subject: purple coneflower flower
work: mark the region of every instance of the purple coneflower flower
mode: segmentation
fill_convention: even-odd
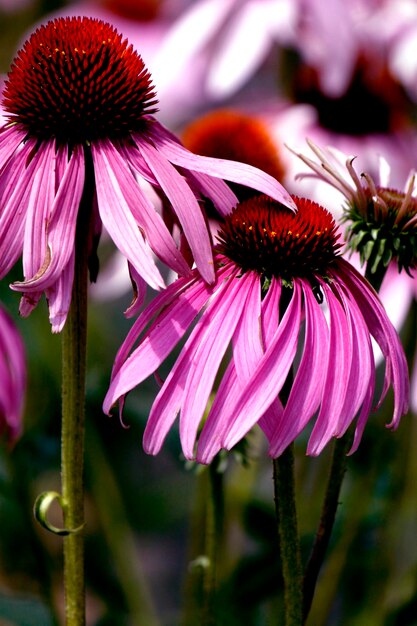
[[[0,198],[2,209],[0,224],[0,278],[7,273],[23,252],[24,281],[14,284],[13,288],[24,293],[20,310],[23,315],[29,314],[44,291],[48,299],[53,330],[60,331],[65,321],[71,295],[76,224],[81,205],[93,210],[92,240],[104,225],[116,245],[137,273],[155,289],[164,285],[151,251],[178,274],[187,275],[191,271],[164,222],[140,187],[137,177],[145,179],[165,194],[188,242],[198,269],[207,282],[215,280],[211,243],[198,198],[208,197],[221,214],[228,214],[237,201],[222,178],[253,186],[291,207],[291,198],[277,181],[260,171],[243,164],[200,157],[191,153],[151,115],[156,111],[156,99],[150,76],[138,54],[111,25],[95,18],[57,18],[38,28],[27,41],[14,60],[3,93],[3,107],[7,122],[0,129]]]
[[[378,407],[391,384],[394,391],[394,412],[389,427],[395,428],[408,405],[408,382],[406,361],[400,341],[376,294],[367,282],[348,262],[338,255],[339,246],[335,222],[329,212],[310,200],[293,198],[299,210],[295,213],[265,195],[241,202],[225,220],[219,233],[215,261],[217,271],[215,284],[207,285],[196,272],[173,283],[144,310],[133,326],[116,358],[109,389],[104,402],[104,410],[107,414],[117,399],[123,407],[124,395],[155,372],[192,326],[191,331],[153,404],[144,435],[144,447],[147,453],[157,454],[176,417],[180,412],[180,437],[184,455],[207,464],[221,448],[231,449],[258,422],[268,437],[270,456],[277,457],[296,438],[316,414],[307,449],[307,454],[318,455],[331,438],[342,436],[356,416],[357,421],[352,453],[357,447],[374,402],[375,386],[375,366],[371,336],[377,341],[386,360],[385,380]],[[301,354],[287,398],[278,398],[301,349]],[[211,393],[218,382],[218,387],[213,400]],[[322,302],[327,304],[328,314],[323,309]]]
[[[0,378],[1,382],[0,389],[0,434],[5,435],[10,442],[14,442],[20,434],[22,429],[22,416],[26,383],[26,367],[24,346],[21,338],[12,320],[2,307],[0,310]]]

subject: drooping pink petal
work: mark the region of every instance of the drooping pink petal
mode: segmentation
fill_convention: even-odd
[[[221,179],[212,177],[200,172],[193,172],[189,171],[187,174],[187,179],[191,181],[197,189],[200,194],[212,201],[220,215],[224,217],[230,213],[232,209],[236,207],[238,200],[236,196],[228,185]]]
[[[12,156],[19,146],[24,140],[27,133],[14,125],[9,127],[4,127],[0,129],[0,170]]]
[[[125,162],[110,141],[103,142],[106,146],[107,155],[110,166],[115,174],[123,193],[125,199],[134,218],[141,229],[154,253],[169,267],[181,275],[190,274],[190,269],[174,242],[170,233],[163,220],[141,189],[129,170]],[[136,154],[137,150],[131,148],[130,152]]]
[[[191,248],[196,265],[204,279],[211,284],[214,280],[213,256],[210,239],[206,223],[201,209],[195,197],[186,181],[168,161],[149,143],[143,140],[137,142],[137,146],[148,164],[165,194],[171,203],[182,227],[186,238]]]
[[[248,295],[245,307],[233,338],[233,358],[237,375],[243,384],[249,380],[264,352],[262,344],[261,321],[261,289],[259,276],[254,272],[248,274],[249,279],[247,282]]]
[[[351,329],[342,306],[326,283],[322,281],[321,286],[329,308],[330,323],[329,346],[328,357],[326,361],[327,369],[325,375],[321,405],[307,448],[307,454],[314,456],[318,455],[337,431],[339,413],[345,402],[350,370],[352,362],[352,342]]]
[[[129,273],[131,280],[133,288],[133,299],[131,303],[124,313],[127,318],[132,317],[137,314],[143,305],[146,295],[147,288],[147,284],[133,266],[129,262]]]
[[[224,430],[227,426],[224,421],[223,418],[226,401],[232,405],[237,403],[238,399],[242,392],[242,387],[237,377],[234,362],[230,361],[222,378],[219,387],[216,392],[212,406],[199,437],[198,442],[196,457],[197,462],[204,464],[210,464],[214,458],[223,447]]]
[[[223,441],[223,445],[227,450],[234,446],[253,426],[265,412],[272,403],[280,391],[285,381],[294,359],[296,351],[301,320],[301,302],[299,285],[294,281],[293,296],[272,340],[250,380],[245,387],[244,391],[240,396],[236,405],[228,408],[224,418],[228,423],[227,433]]]
[[[338,280],[343,282],[352,294],[359,306],[370,332],[377,342],[386,360],[385,386],[379,404],[381,403],[392,375],[394,395],[394,411],[392,420],[387,426],[391,428],[397,428],[401,415],[408,411],[409,395],[409,387],[408,370],[404,352],[398,335],[390,321],[377,295],[360,274],[342,258],[338,258],[337,275]]]
[[[164,287],[164,282],[155,264],[150,247],[145,241],[124,197],[117,175],[113,170],[111,166],[105,144],[100,141],[92,143],[91,147],[94,164],[98,205],[101,218],[105,227],[118,248],[148,283],[151,287],[158,289]]]
[[[361,313],[354,299],[350,298],[344,292],[343,288],[337,283],[333,282],[330,286],[340,298],[344,306],[347,318],[350,322],[352,334],[352,346],[353,352],[351,370],[349,376],[345,401],[343,406],[340,410],[336,435],[337,437],[341,437],[345,432],[362,405],[370,387],[373,383],[370,378],[374,371],[373,362],[374,358],[368,329]]]
[[[199,438],[197,452],[197,461],[203,463],[211,463],[215,455],[220,451],[229,423],[225,417],[230,409],[236,405],[244,390],[246,384],[267,347],[273,338],[278,325],[278,310],[281,287],[279,281],[273,278],[270,287],[261,305],[261,318],[256,319],[260,294],[260,284],[256,290],[256,280],[251,294],[252,305],[247,306],[238,326],[233,343],[233,355],[237,349],[244,353],[244,347],[236,348],[239,341],[239,334],[243,335],[239,329],[244,325],[248,327],[249,322],[248,311],[252,311],[252,331],[258,335],[260,345],[256,347],[256,359],[249,368],[246,359],[253,358],[249,355],[242,354],[237,358],[241,360],[240,375],[238,379],[234,359],[230,362],[225,373],[222,378],[211,408]],[[274,414],[282,408],[277,398],[267,410]]]
[[[44,142],[39,150],[40,158],[31,182],[31,190],[29,195],[23,249],[23,267],[25,278],[30,279],[36,274],[44,262],[47,242],[46,235],[46,226],[50,219],[55,190],[55,163],[56,153],[54,141]]]
[[[0,279],[6,275],[22,253],[24,232],[27,207],[27,199],[30,193],[32,177],[37,166],[38,158],[37,154],[26,169],[26,162],[33,147],[28,141],[2,171],[2,183],[0,200],[1,204],[0,225]]]
[[[120,349],[115,360],[110,385],[103,404],[103,409],[107,414],[115,402],[157,369],[182,337],[190,325],[212,293],[212,289],[206,283],[190,281],[189,288],[186,279],[179,279],[158,296],[137,320]],[[128,358],[127,356],[142,331],[154,316],[152,323],[141,340],[139,345]]]
[[[274,337],[279,321],[279,304],[282,284],[279,280],[272,278],[271,284],[265,297],[262,302],[262,309],[261,322],[263,347],[264,351],[267,349]],[[259,420],[258,424],[265,434],[268,440],[271,440],[273,433],[276,429],[278,423],[282,416],[283,410],[283,406],[278,396]]]
[[[209,307],[201,319],[200,329],[198,335],[198,345],[193,355],[192,361],[195,365],[189,370],[184,390],[184,400],[180,415],[180,436],[183,452],[186,458],[190,459],[194,457],[194,446],[198,428],[204,413],[219,367],[240,319],[241,314],[245,309],[246,302],[254,291],[259,291],[259,279],[254,280],[252,275],[248,273],[240,278],[224,283],[226,288],[221,298],[217,298],[213,305]]]
[[[74,146],[73,152],[68,162],[61,181],[52,204],[49,217],[45,225],[47,240],[47,251],[44,259],[36,274],[24,281],[14,283],[14,288],[24,293],[28,293],[45,290],[58,280],[73,253],[75,242],[75,235],[78,212],[84,187],[85,169],[83,150],[81,146]],[[58,152],[67,152],[62,147]]]
[[[0,309],[0,374],[2,383],[0,391],[0,431],[5,431],[8,437],[11,442],[15,441],[20,434],[22,429],[22,414],[26,384],[26,370],[24,346],[21,338],[13,322],[3,309]]]
[[[27,211],[25,225],[23,247],[23,268],[25,280],[31,278],[40,270],[46,257],[47,251],[46,226],[50,218],[55,189],[55,165],[56,153],[54,140],[43,143],[39,150],[39,160],[36,167],[33,171],[32,184],[27,201]],[[42,290],[36,290],[28,294],[23,294],[18,312],[24,317],[28,316],[36,306],[42,295]]]
[[[233,280],[232,275],[226,280],[217,280],[216,286],[211,288],[211,293],[215,295],[215,299],[209,303],[186,342],[180,354],[168,375],[152,407],[144,434],[143,442],[144,450],[150,454],[156,454],[159,450],[182,405],[187,378],[196,361],[195,353],[201,342],[201,333],[205,333],[206,322],[212,310],[216,310],[217,304],[223,293],[227,293],[229,281]]]
[[[304,280],[300,279],[304,297],[305,309],[305,332],[303,353],[291,389],[287,403],[273,434],[270,440],[269,455],[274,458],[278,457],[303,430],[318,408],[322,396],[325,377],[329,346],[329,333],[324,314],[313,293],[310,284]]]
[[[71,302],[74,273],[74,252],[70,258],[66,266],[54,284],[47,288],[45,292],[48,303],[49,315],[49,319],[53,333],[60,333],[66,321]]]
[[[169,133],[162,125],[155,121],[149,132],[160,152],[173,164],[194,171],[200,172],[233,182],[245,185],[270,196],[291,209],[296,210],[295,204],[288,192],[276,179],[255,167],[239,162],[196,155],[188,151],[180,144],[172,139]]]

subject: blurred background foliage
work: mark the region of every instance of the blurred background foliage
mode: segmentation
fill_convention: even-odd
[[[197,626],[201,619],[201,602],[204,579],[204,533],[208,495],[208,469],[192,467],[183,460],[176,431],[170,433],[162,451],[156,458],[146,456],[141,447],[142,433],[157,385],[153,379],[130,395],[124,414],[125,429],[115,413],[110,419],[101,410],[114,356],[131,324],[122,315],[129,303],[129,294],[116,298],[90,301],[88,343],[86,466],[86,561],[88,626]],[[349,460],[333,535],[308,622],[308,626],[416,626],[417,622],[417,426],[414,415],[405,417],[398,431],[392,434],[382,426],[390,420],[390,402],[369,421],[359,450]],[[26,343],[29,375],[23,435],[11,450],[4,443],[0,450],[0,626],[56,626],[62,622],[61,540],[40,527],[33,517],[33,503],[41,490],[59,489],[60,431],[60,337],[51,334],[45,306],[40,305],[27,320],[17,318],[19,296],[7,286],[22,275],[19,267],[0,284],[0,299],[13,315]],[[272,466],[260,433],[250,435],[245,464],[231,454],[222,477],[224,488],[223,534],[218,569],[217,624],[231,626],[264,626],[282,623],[282,591],[273,497]],[[332,450],[328,449],[318,458],[305,457],[307,433],[296,442],[296,460],[299,524],[304,563],[308,557],[317,527]],[[61,7],[53,0],[0,9],[0,72],[5,73],[24,33],[43,16]],[[402,333],[410,364],[413,358],[417,311],[414,305]],[[51,510],[51,519],[59,525],[59,510]]]

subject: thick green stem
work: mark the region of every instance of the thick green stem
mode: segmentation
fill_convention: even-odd
[[[87,316],[88,248],[92,201],[92,176],[90,156],[86,150],[86,182],[78,218],[75,249],[75,269],[71,305],[62,334],[62,426],[61,449],[61,470],[64,525],[70,532],[64,539],[64,582],[66,626],[83,626],[85,622],[84,544],[83,530],[84,518],[84,422]]]
[[[293,445],[290,445],[281,456],[274,460],[273,464],[274,494],[279,536],[280,550],[284,583],[285,617],[285,626],[302,626],[302,608],[303,604],[302,587],[302,572],[297,523],[295,499],[294,464]]]
[[[303,615],[305,623],[309,613],[313,599],[319,573],[325,557],[335,520],[337,508],[339,503],[340,492],[347,465],[347,454],[352,444],[352,436],[350,433],[339,439],[335,440],[332,462],[330,471],[318,529],[309,559],[305,570],[303,587],[304,593]]]

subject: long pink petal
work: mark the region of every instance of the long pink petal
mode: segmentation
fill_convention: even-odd
[[[150,167],[162,189],[171,203],[182,227],[186,238],[191,248],[196,265],[204,279],[211,283],[214,279],[214,273],[212,249],[207,226],[200,206],[186,181],[161,153],[148,142],[143,140],[137,142],[137,146]]]
[[[91,147],[94,164],[97,195],[100,216],[105,227],[118,248],[148,283],[152,288],[159,289],[165,285],[153,259],[151,250],[143,237],[124,197],[119,180],[111,166],[105,145],[101,142],[93,143]]]
[[[339,257],[336,275],[338,279],[342,280],[357,302],[360,308],[369,330],[379,345],[387,361],[384,390],[380,402],[381,402],[392,375],[392,381],[394,393],[394,411],[392,420],[387,426],[391,428],[396,428],[402,415],[408,410],[409,396],[409,385],[408,370],[405,355],[398,335],[388,317],[377,295],[372,288],[358,272],[347,262]]]
[[[195,172],[187,171],[187,179],[191,181],[198,190],[201,195],[212,201],[220,215],[224,217],[230,213],[232,209],[236,207],[238,200],[236,196],[228,185],[221,179],[212,177],[204,173],[193,171]]]
[[[326,365],[328,357],[329,342],[328,329],[324,314],[311,290],[311,286],[305,280],[300,280],[304,296],[305,310],[305,333],[303,353],[292,386],[287,403],[273,434],[270,440],[269,455],[274,458],[279,456],[287,447],[303,430],[317,409],[321,399],[326,371]]]
[[[234,359],[230,362],[218,388],[211,408],[199,438],[197,452],[197,461],[203,463],[210,463],[222,447],[223,440],[226,435],[229,424],[228,416],[244,391],[245,385],[258,362],[262,359],[264,351],[269,345],[273,339],[278,325],[278,310],[281,287],[277,280],[273,279],[266,296],[262,302],[261,313],[261,319],[256,319],[257,315],[259,294],[253,288],[251,299],[253,304],[248,306],[252,313],[252,333],[256,333],[259,338],[259,345],[256,349],[257,355],[256,362],[251,363],[253,367],[244,368],[243,362],[241,364],[240,378],[237,377]],[[243,334],[239,329],[245,325],[246,330],[250,322],[245,309],[246,321],[242,317],[239,323],[233,343],[233,355],[237,349],[244,352],[244,348],[237,345],[239,341],[239,333],[242,338]],[[274,418],[283,409],[277,397],[260,420],[266,415],[265,419]],[[237,358],[241,359],[252,358],[243,354]],[[246,368],[247,377],[243,376]]]
[[[331,284],[331,287],[340,298],[344,306],[347,316],[351,320],[353,353],[351,369],[349,377],[346,396],[344,405],[340,410],[338,426],[336,436],[339,437],[343,435],[362,405],[370,387],[373,383],[371,377],[374,373],[373,363],[374,359],[371,341],[368,329],[358,306],[353,298],[349,298],[340,285],[336,281]]]
[[[298,342],[298,337],[301,320],[301,308],[300,289],[297,283],[294,283],[293,296],[277,330],[274,337],[257,367],[251,379],[246,386],[237,403],[231,411],[229,406],[228,414],[225,418],[229,423],[223,444],[225,448],[230,449],[247,433],[265,412],[272,403],[280,391],[285,381],[294,359]]]
[[[307,446],[307,454],[315,456],[319,454],[332,437],[337,433],[339,414],[345,402],[350,370],[352,362],[352,344],[351,327],[342,306],[326,283],[322,282],[321,286],[329,307],[330,325],[329,350],[327,361],[327,369],[324,380],[322,401],[319,413]]]
[[[154,252],[163,262],[180,275],[190,274],[190,269],[174,242],[170,233],[163,220],[141,189],[128,168],[125,162],[111,142],[102,142],[106,147],[106,152],[110,166],[115,174],[130,210],[139,227],[143,230],[147,241]],[[132,154],[138,151],[134,148],[129,149],[125,146],[125,154],[130,153],[130,161],[132,158]]]
[[[205,464],[211,463],[216,454],[220,451],[223,446],[223,440],[227,426],[227,422],[222,418],[225,413],[225,407],[226,401],[232,405],[236,404],[243,390],[242,386],[237,378],[234,362],[230,361],[218,388],[210,411],[199,437],[198,442],[196,457],[197,462]]]
[[[240,318],[249,294],[259,288],[259,278],[255,283],[249,273],[239,278],[225,283],[227,288],[224,292],[206,312],[201,321],[201,330],[199,334],[199,344],[193,356],[193,366],[189,372],[184,391],[184,401],[180,415],[180,435],[183,452],[186,458],[190,459],[194,457],[194,448],[198,427],[202,418],[220,365]]]
[[[152,407],[144,434],[143,444],[146,452],[150,454],[156,454],[159,450],[182,405],[188,376],[196,361],[195,353],[201,342],[201,336],[205,331],[207,325],[205,320],[210,319],[211,311],[216,310],[217,304],[227,290],[229,281],[217,281],[217,287],[211,287],[211,293],[215,294],[215,300],[210,303],[200,318],[181,351],[174,365],[171,369]]]
[[[74,251],[66,266],[62,271],[54,284],[49,287],[46,291],[46,297],[48,302],[49,318],[53,333],[61,332],[66,320],[71,302],[74,271]]]
[[[32,278],[37,272],[45,259],[46,247],[46,225],[50,218],[55,189],[55,163],[56,153],[54,141],[44,142],[40,150],[40,158],[32,180],[32,185],[28,201],[28,207],[26,220],[23,253],[23,266],[25,279]]]
[[[50,219],[46,227],[48,250],[42,264],[35,275],[22,282],[15,282],[13,287],[25,293],[35,292],[50,287],[59,277],[73,253],[75,242],[75,234],[79,207],[84,187],[85,169],[83,150],[81,146],[75,146],[52,204]]]
[[[7,128],[3,127],[0,131],[0,171],[6,163],[12,156],[19,146],[24,140],[27,133],[14,125]]]
[[[0,200],[2,209],[0,216],[0,278],[5,276],[21,255],[23,246],[25,222],[27,210],[27,201],[32,185],[32,178],[37,166],[39,158],[36,154],[26,170],[26,163],[29,152],[34,148],[28,141],[23,148],[12,158],[1,173],[2,181],[1,196]]]
[[[255,272],[246,274],[248,277],[247,282],[248,296],[240,322],[237,327],[233,339],[233,358],[237,375],[240,380],[245,383],[249,380],[264,353],[262,344],[261,327],[261,288],[259,276]]]
[[[175,293],[175,286],[164,303],[164,293],[149,308],[155,314],[163,301],[163,307],[142,339],[139,345],[130,356],[126,358],[127,352],[133,345],[140,331],[150,319],[149,311],[145,310],[135,326],[135,331],[129,335],[119,351],[112,374],[111,382],[103,404],[103,409],[107,414],[111,407],[118,399],[136,386],[156,370],[183,336],[191,323],[212,293],[211,289],[203,282],[192,284],[190,288],[183,290],[184,280],[180,282],[180,291],[174,301],[172,297]]]
[[[10,441],[14,441],[20,435],[22,428],[22,414],[26,384],[26,373],[25,352],[23,342],[14,324],[8,314],[2,309],[0,309],[0,373],[2,384],[0,395],[0,431],[5,427]],[[6,424],[1,424],[3,420]]]
[[[201,172],[216,177],[245,185],[268,195],[295,211],[297,210],[294,202],[288,192],[276,179],[255,167],[243,163],[222,159],[217,159],[193,154],[176,141],[173,141],[168,132],[162,125],[155,121],[150,130],[150,134],[161,153],[175,165],[194,171]]]

